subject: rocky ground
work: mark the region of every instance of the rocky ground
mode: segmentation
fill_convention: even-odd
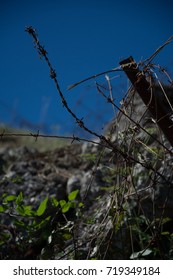
[[[67,213],[63,213],[59,206],[55,209],[48,203],[46,211],[41,218],[42,223],[48,215],[52,218],[45,226],[37,229],[35,235],[30,236],[32,232],[26,232],[26,225],[30,223],[25,216],[22,225],[25,229],[20,237],[19,224],[14,224],[14,220],[19,218],[16,214],[6,211],[1,211],[1,250],[0,255],[2,259],[82,259],[124,259],[135,258],[169,259],[173,258],[173,225],[172,221],[173,215],[173,173],[172,147],[153,121],[147,109],[136,95],[131,95],[134,99],[128,99],[124,109],[127,115],[138,123],[138,125],[121,113],[112,121],[106,136],[114,146],[113,150],[91,143],[65,143],[50,149],[40,149],[38,138],[37,147],[12,139],[1,139],[0,154],[0,199],[2,204],[4,192],[8,195],[18,195],[22,192],[25,204],[37,210],[42,200],[54,197],[58,201],[68,201],[70,193],[76,190],[80,190],[74,201],[74,205]],[[53,146],[48,142],[48,147]],[[43,242],[40,241],[44,234]]]
[[[80,223],[76,221],[79,227],[82,227],[82,234],[77,238],[77,242],[85,244],[83,249],[85,257],[91,252],[90,244],[96,233],[97,226],[95,223],[96,218],[100,221],[105,218],[104,212],[107,211],[107,204],[109,200],[109,192],[105,190],[108,186],[105,177],[109,172],[108,166],[104,157],[99,164],[95,164],[100,153],[95,145],[83,143],[75,144],[70,144],[66,143],[62,146],[51,151],[47,151],[41,152],[34,148],[21,145],[18,143],[8,143],[8,139],[5,143],[1,142],[0,155],[0,190],[1,204],[3,199],[3,194],[12,195],[18,195],[22,192],[25,204],[32,205],[33,209],[37,209],[39,205],[47,196],[51,197],[55,197],[58,201],[63,200],[67,200],[69,194],[73,191],[79,189],[78,201],[83,201],[85,206],[85,210],[80,219]],[[9,226],[11,217],[3,214],[1,216],[1,223]],[[82,225],[86,219],[93,219],[93,228],[87,229],[91,224]],[[55,252],[54,258],[62,258],[62,252]],[[71,241],[70,248],[65,249],[74,252],[74,241]],[[107,193],[104,200],[97,201],[100,195],[102,197]],[[17,256],[12,256],[12,258],[21,258],[20,254]],[[64,253],[65,259],[70,257]],[[101,204],[99,208],[97,206]]]
[[[55,195],[59,199],[64,199],[67,194],[67,185],[68,181],[72,176],[76,169],[81,169],[81,173],[83,167],[82,162],[82,158],[80,157],[81,149],[80,145],[70,145],[63,148],[57,149],[53,151],[44,152],[40,152],[33,148],[29,148],[25,146],[17,147],[13,148],[7,147],[3,148],[2,146],[0,151],[1,161],[1,184],[0,193],[3,194],[4,192],[10,194],[18,194],[22,191],[27,204],[37,205],[47,194],[51,195]]]

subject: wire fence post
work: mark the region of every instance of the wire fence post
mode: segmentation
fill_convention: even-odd
[[[130,56],[130,57],[120,62],[121,67],[124,71],[134,87],[145,104],[148,108],[153,117],[158,125],[161,129],[172,146],[173,148],[173,122],[169,114],[167,114],[162,106],[162,103],[158,100],[157,96],[157,92],[154,91],[154,89],[147,80],[145,75],[144,74],[138,67],[132,56]]]

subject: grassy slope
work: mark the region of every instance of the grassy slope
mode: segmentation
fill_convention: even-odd
[[[29,136],[4,136],[0,138],[0,147],[4,146],[11,147],[16,147],[23,146],[36,148],[37,150],[42,151],[54,150],[54,149],[68,144],[70,142],[64,139],[48,138],[46,138],[38,137],[37,140],[33,137]],[[28,134],[32,133],[30,131],[12,128],[1,124],[0,127],[0,134],[3,133],[13,133]]]

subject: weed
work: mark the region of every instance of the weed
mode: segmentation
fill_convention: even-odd
[[[69,230],[70,224],[65,215],[70,209],[76,209],[82,205],[75,201],[78,193],[78,190],[71,192],[68,196],[68,201],[63,200],[57,201],[55,197],[51,198],[47,197],[41,202],[39,206],[35,209],[30,205],[25,205],[23,196],[21,192],[18,196],[12,195],[8,195],[4,194],[3,197],[2,203],[0,206],[1,222],[0,226],[1,230],[0,235],[0,241],[1,259],[18,259],[37,258],[44,248],[44,254],[46,254],[46,246],[48,246],[50,252],[50,245],[53,241],[50,242],[57,231],[56,227],[59,223],[59,228],[61,228],[61,232],[56,234],[64,240],[67,240],[71,238],[71,235]],[[66,224],[64,227],[64,220]],[[51,244],[52,248],[54,244]],[[2,217],[5,216],[5,219]]]

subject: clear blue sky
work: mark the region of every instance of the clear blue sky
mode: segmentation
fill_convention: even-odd
[[[138,61],[148,57],[173,34],[173,19],[172,15],[173,5],[171,0],[160,1],[156,0],[151,1],[101,0],[41,0],[0,0],[0,31],[1,35],[0,50],[0,122],[5,122],[11,125],[19,126],[28,124],[28,129],[35,133],[42,123],[46,132],[56,129],[56,134],[74,135],[79,136],[82,132],[62,105],[54,84],[50,78],[46,63],[40,59],[33,46],[33,39],[24,31],[26,26],[32,26],[37,30],[40,41],[45,47],[53,66],[56,70],[61,88],[70,106],[81,119],[82,117],[90,128],[100,131],[105,124],[113,115],[112,107],[96,92],[94,79],[67,92],[67,86],[87,77],[118,66],[121,60],[131,55]],[[114,90],[117,105],[127,88],[127,82],[122,73],[111,74]],[[156,62],[171,69],[173,61],[173,44],[169,44],[157,57]],[[106,84],[104,75],[98,82]]]

